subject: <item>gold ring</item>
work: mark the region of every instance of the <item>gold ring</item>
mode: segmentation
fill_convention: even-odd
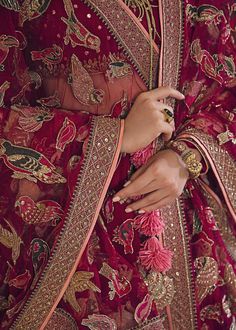
[[[162,111],[165,117],[165,120],[167,123],[171,123],[173,121],[174,117],[173,113],[168,109],[166,108],[164,108],[163,111]]]

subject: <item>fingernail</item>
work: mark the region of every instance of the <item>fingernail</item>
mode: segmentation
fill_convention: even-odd
[[[185,95],[181,93],[182,99],[185,99]]]
[[[133,211],[131,208],[126,208],[125,211],[127,213],[129,213]]]
[[[122,199],[118,196],[115,196],[112,200],[114,202],[118,202]]]
[[[139,210],[138,211],[139,214],[144,214],[146,211],[142,209],[141,209]]]
[[[127,181],[123,186],[123,187],[127,187],[131,182],[132,181]]]

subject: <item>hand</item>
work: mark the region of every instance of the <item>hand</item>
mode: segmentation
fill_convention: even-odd
[[[169,109],[173,114],[173,109],[164,103],[158,101],[168,97],[172,97],[180,100],[184,100],[184,95],[176,90],[169,87],[161,87],[150,91],[141,93],[136,99],[128,115],[125,120],[124,134],[121,152],[132,153],[144,148],[163,133],[164,140],[168,141],[171,137],[173,130],[173,125],[166,122],[165,117],[162,111],[165,108]]]
[[[130,204],[126,209],[126,213],[139,210],[139,213],[143,213],[147,211],[152,211],[163,207],[169,204],[180,196],[189,177],[189,173],[184,162],[182,160],[180,156],[173,150],[168,149],[159,152],[150,159],[148,163],[140,168],[131,178],[130,183],[127,185],[114,196],[113,201],[115,202],[137,196],[141,195],[145,195],[143,198]]]

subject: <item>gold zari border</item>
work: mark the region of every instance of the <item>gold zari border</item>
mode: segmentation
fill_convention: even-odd
[[[103,117],[96,117],[93,121],[93,131],[91,135],[82,169],[77,181],[77,185],[72,199],[67,217],[55,250],[45,271],[41,278],[37,287],[34,291],[17,319],[11,329],[24,330],[35,330],[41,329],[42,325],[54,307],[56,302],[60,296],[65,290],[66,284],[71,273],[77,265],[86,241],[95,224],[95,217],[99,207],[102,194],[104,193],[104,187],[110,178],[110,174],[114,159],[117,155],[117,147],[119,142],[121,125],[119,120]]]
[[[226,203],[234,219],[236,219],[236,177],[235,173],[236,163],[226,150],[218,144],[217,140],[211,136],[201,131],[194,128],[189,128],[179,135],[182,138],[193,140],[198,147],[200,151],[209,162],[214,173],[219,183],[226,201]]]
[[[150,76],[150,68],[151,64],[150,55],[150,40],[141,27],[141,22],[138,26],[137,19],[128,12],[129,8],[120,3],[123,1],[111,0],[81,0],[85,3],[95,11],[95,12],[104,22],[113,35],[118,44],[121,45],[124,51],[147,86],[149,84]],[[153,85],[156,85],[159,56],[159,52],[154,47],[153,58],[153,76],[152,74]]]
[[[166,223],[166,227],[164,235],[164,245],[174,252],[171,270],[166,274],[170,277],[174,279],[175,294],[170,306],[171,318],[172,327],[176,330],[184,330],[182,329],[190,330],[195,329],[195,309],[193,305],[194,298],[192,286],[191,272],[190,268],[189,243],[184,212],[182,206],[181,197],[176,202],[162,210],[162,215]],[[165,328],[169,328],[167,320],[165,322]]]

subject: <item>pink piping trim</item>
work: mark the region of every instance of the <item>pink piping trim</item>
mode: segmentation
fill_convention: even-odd
[[[161,33],[161,48],[160,53],[159,68],[158,81],[158,85],[159,87],[162,86],[163,82],[163,62],[164,44],[164,32],[163,13],[162,0],[158,0],[159,6],[159,14]],[[168,319],[169,327],[170,330],[173,330],[173,324],[170,306],[166,306],[166,311]],[[163,244],[163,237],[161,237],[161,240]],[[163,101],[164,103],[164,100]]]
[[[121,124],[119,140],[116,152],[114,158],[112,166],[103,189],[99,203],[93,219],[92,225],[81,249],[78,256],[73,268],[72,269],[59,295],[42,325],[41,324],[40,330],[46,329],[45,328],[55,309],[62,298],[69,284],[72,277],[75,272],[81,257],[83,253],[91,235],[97,220],[100,210],[112,177],[116,169],[116,164],[118,160],[121,148],[122,140],[124,129],[124,120],[121,120]]]
[[[121,7],[123,7],[126,12],[127,12],[130,17],[136,24],[142,32],[148,41],[150,40],[149,34],[148,33],[144,27],[142,25],[138,19],[129,8],[122,0],[118,0],[118,4],[119,3]],[[159,48],[155,42],[154,40],[152,43],[154,48],[157,53],[159,53]]]
[[[219,184],[221,189],[227,205],[232,216],[235,222],[236,222],[236,214],[230,200],[229,199],[223,183],[220,176],[219,175],[217,169],[211,156],[208,151],[198,138],[194,137],[196,136],[185,134],[181,134],[180,137],[189,138],[193,139],[194,141],[198,143],[198,144],[204,152],[209,162]]]

